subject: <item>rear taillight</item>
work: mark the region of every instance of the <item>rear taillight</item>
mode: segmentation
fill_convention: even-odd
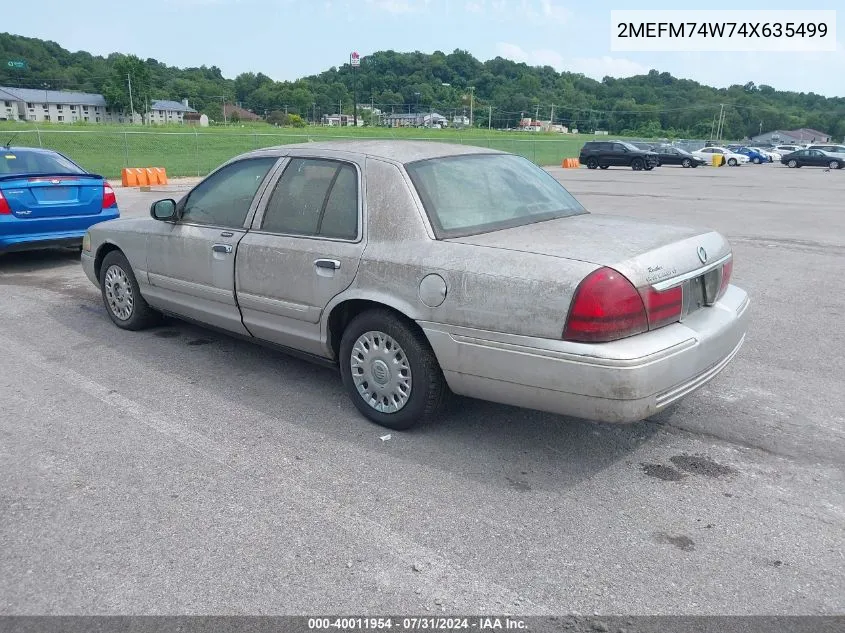
[[[104,183],[103,198],[102,209],[107,209],[112,207],[116,205],[116,197],[113,189],[108,182]]]
[[[576,290],[569,312],[563,334],[563,340],[592,343],[611,341],[648,331],[648,320],[642,298],[631,282],[619,272],[610,268],[604,267],[593,272],[582,281]]]
[[[729,284],[732,273],[733,260],[732,257],[722,266],[722,276],[720,288],[717,298],[717,300],[723,296]]]
[[[0,192],[0,215],[6,215],[11,214],[11,209],[8,203],[4,197],[1,190]]]
[[[658,291],[651,287],[639,289],[644,303],[648,319],[649,329],[655,329],[680,320],[683,304],[683,290],[681,285],[662,291]]]
[[[609,342],[658,328],[680,320],[683,307],[683,290],[680,285],[660,292],[648,286],[637,290],[629,280],[616,270],[606,267],[595,271],[585,278],[576,290],[563,333],[563,340],[592,343]]]

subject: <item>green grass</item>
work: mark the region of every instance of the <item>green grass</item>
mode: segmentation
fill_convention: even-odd
[[[61,151],[89,170],[113,178],[119,177],[123,167],[165,167],[170,177],[204,175],[229,158],[254,149],[292,143],[345,138],[414,138],[475,145],[519,154],[541,165],[559,165],[563,158],[577,156],[580,146],[593,136],[491,131],[481,129],[469,130],[439,130],[367,127],[358,129],[319,127],[297,128],[275,128],[265,124],[201,128],[174,126],[131,127],[107,125],[30,125],[2,122],[0,126],[0,144],[12,137],[11,144],[19,146],[43,146]]]

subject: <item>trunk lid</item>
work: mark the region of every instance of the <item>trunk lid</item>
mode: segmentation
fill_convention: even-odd
[[[584,214],[477,235],[451,238],[446,241],[486,247],[534,253],[586,262],[614,268],[624,275],[638,288],[686,276],[695,271],[708,267],[731,253],[730,245],[722,235],[707,229],[669,225],[611,215]]]
[[[21,219],[31,219],[85,215],[95,215],[101,213],[104,193],[104,180],[101,176],[90,174],[17,176],[0,177],[0,189],[14,216]]]

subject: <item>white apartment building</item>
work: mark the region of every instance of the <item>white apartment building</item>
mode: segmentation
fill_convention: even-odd
[[[96,94],[7,87],[0,86],[0,120],[15,120],[35,122],[71,123],[81,121],[94,123],[111,122],[113,117],[107,109],[105,99],[102,95]]]
[[[189,106],[188,99],[183,99],[182,102],[171,101],[167,100],[156,100],[151,103],[150,110],[145,117],[145,121],[149,124],[182,124],[186,113],[196,113],[197,111]]]

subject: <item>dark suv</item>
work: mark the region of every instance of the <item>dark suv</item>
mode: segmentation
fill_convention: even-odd
[[[630,167],[634,170],[650,170],[659,165],[658,155],[652,151],[640,149],[629,143],[621,141],[589,141],[580,150],[579,161],[590,169],[606,169],[611,166],[619,166]]]

